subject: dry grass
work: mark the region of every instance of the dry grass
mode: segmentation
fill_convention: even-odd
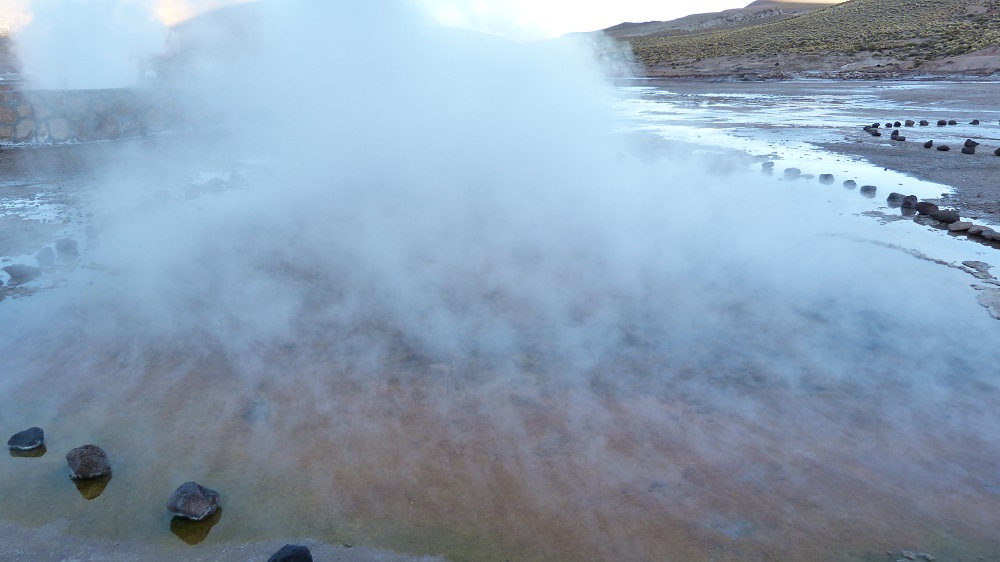
[[[1000,0],[848,0],[850,1],[786,20],[740,28],[676,36],[654,35],[628,38],[638,59],[646,65],[697,61],[708,58],[757,54],[766,58],[780,54],[841,54],[852,55],[864,52],[876,53],[915,62],[959,55],[993,46],[1000,46]]]

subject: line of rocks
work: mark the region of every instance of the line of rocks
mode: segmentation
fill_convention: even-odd
[[[167,510],[176,517],[196,521],[203,521],[217,512],[221,503],[221,494],[196,482],[190,481],[182,484],[172,492],[167,501]],[[95,480],[110,476],[112,471],[108,454],[101,448],[91,443],[69,450],[65,457],[70,470],[70,478],[75,481],[84,480]],[[39,427],[32,427],[12,435],[6,444],[11,451],[26,453],[34,451],[44,451],[45,441],[44,430]],[[307,547],[287,544],[269,558],[267,562],[312,562],[312,555]]]
[[[893,129],[890,134],[890,139],[899,142],[906,142],[906,137],[901,135],[899,127],[912,127],[917,123],[913,120],[906,120],[904,124],[898,121],[885,123],[885,129]],[[972,155],[976,155],[976,147],[981,144],[971,139],[966,139],[961,149],[962,154]],[[874,137],[880,137],[884,135],[881,133],[882,124],[877,122],[869,125],[864,125],[863,130]],[[958,125],[957,120],[942,120],[937,121],[937,126]],[[946,144],[939,144],[935,146],[938,151],[947,152],[951,150],[950,146]],[[923,143],[924,148],[929,148],[935,147],[933,140],[929,140]],[[973,125],[980,125],[980,119],[974,119],[968,124]],[[928,126],[930,121],[924,120],[920,120],[920,126]],[[1000,148],[996,148],[992,154],[1000,157]]]
[[[960,211],[952,209],[941,209],[937,204],[927,201],[920,201],[916,195],[906,195],[896,192],[891,192],[885,201],[890,208],[899,208],[904,216],[913,216],[916,223],[946,229],[950,232],[961,233],[979,237],[984,241],[993,241],[1000,242],[1000,233],[990,227],[961,220]],[[800,169],[792,167],[784,169],[783,174],[785,180],[810,179],[816,176],[802,173]],[[877,194],[877,185],[861,185],[859,191],[861,195],[873,199]],[[819,183],[826,185],[835,183],[835,175],[825,173],[819,175]],[[762,165],[762,172],[769,175],[773,174],[775,162],[766,160]],[[842,182],[843,188],[852,190],[858,188],[857,181],[850,179]]]

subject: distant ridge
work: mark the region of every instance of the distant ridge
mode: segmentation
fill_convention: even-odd
[[[836,5],[820,5],[758,0],[743,9],[691,16],[668,22],[618,25],[603,31],[609,36],[630,44],[636,57],[652,76],[731,76],[779,78],[803,75],[855,78],[900,77],[918,74],[945,74],[990,75],[1000,71],[1000,61],[993,51],[1000,47],[1000,0],[850,0]],[[783,14],[750,22],[755,17],[772,9]]]

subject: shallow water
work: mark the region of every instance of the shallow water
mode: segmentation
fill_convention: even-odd
[[[566,327],[534,325],[531,310],[521,328],[534,343],[512,354],[426,352],[398,327],[371,318],[343,321],[327,309],[343,300],[350,278],[320,275],[306,267],[263,269],[273,282],[246,317],[219,317],[213,300],[190,334],[149,325],[163,319],[101,306],[131,294],[111,267],[79,267],[67,273],[67,285],[0,303],[0,345],[6,372],[0,383],[0,425],[11,433],[35,424],[46,428],[48,450],[41,457],[2,459],[0,518],[36,527],[60,520],[70,534],[190,546],[286,537],[375,545],[466,560],[882,560],[889,550],[927,551],[940,559],[1000,559],[996,503],[1000,487],[997,398],[998,325],[977,302],[966,260],[996,263],[993,249],[906,221],[882,222],[860,213],[883,210],[888,189],[928,196],[948,189],[815,150],[800,139],[776,139],[748,125],[729,127],[719,123],[774,123],[805,101],[784,102],[770,93],[712,98],[695,108],[643,89],[636,100],[620,102],[634,128],[679,141],[715,162],[733,148],[778,160],[774,177],[761,174],[759,161],[737,159],[720,176],[705,172],[705,186],[662,175],[664,193],[685,207],[667,206],[662,231],[664,268],[640,294],[591,294],[580,316],[596,311],[617,316],[611,345],[596,354],[555,343],[573,340]],[[174,486],[193,479],[223,494],[222,515],[202,526],[173,523],[163,505]],[[80,489],[68,478],[63,453],[86,442],[106,448],[116,472],[103,489]],[[282,294],[304,295],[288,330],[269,339],[242,341],[238,324],[279,312]],[[229,176],[233,163],[202,162],[161,180],[178,205],[189,182]],[[838,176],[835,185],[782,178],[786,166]],[[839,186],[847,178],[879,185],[879,197],[869,200]],[[487,295],[488,305],[518,307],[517,296]],[[212,286],[212,278],[187,277],[177,268],[178,279]],[[860,96],[844,103],[863,108],[871,98]],[[237,197],[232,188],[204,197]],[[25,205],[8,197],[11,213]]]

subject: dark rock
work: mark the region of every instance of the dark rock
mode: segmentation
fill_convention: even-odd
[[[850,189],[854,189],[858,186],[855,180],[845,180],[842,184],[844,188]]]
[[[41,267],[49,267],[55,264],[55,252],[51,248],[46,246],[35,255],[35,258]]]
[[[828,185],[834,183],[835,179],[832,174],[820,174],[819,179],[820,183]]]
[[[937,150],[942,151],[950,151],[950,146],[946,145],[938,145],[937,148]]]
[[[873,128],[869,125],[865,125],[863,128],[864,131],[870,133]]]
[[[798,179],[801,175],[801,171],[797,168],[788,168],[784,170],[784,177],[791,179]]]
[[[901,215],[908,217],[910,217],[916,215],[916,210],[911,207],[906,207],[905,205],[901,207],[900,212],[901,210]]]
[[[931,148],[933,145],[933,140],[928,140],[930,141],[926,141],[923,145],[924,148]]]
[[[968,231],[974,224],[970,222],[958,221],[949,224],[948,229],[949,231],[956,232]]]
[[[963,146],[973,148],[981,144],[977,142],[970,139],[966,139]]]
[[[938,120],[937,123],[938,126],[945,126],[947,125],[947,121],[945,120]]]
[[[999,156],[1000,156],[1000,148],[999,148],[994,151],[994,155]]]
[[[921,120],[919,123],[920,126],[928,126],[929,124],[930,123],[926,120]]]
[[[958,125],[957,120],[956,120],[953,119],[948,121],[948,125]]]
[[[922,214],[929,215],[939,210],[939,208],[936,204],[928,202],[917,202],[914,206],[918,213]]]
[[[894,127],[901,127],[902,125],[902,123],[898,121],[895,121],[893,124]]]
[[[904,195],[900,193],[896,192],[891,192],[887,198],[887,204],[891,207],[901,207],[902,203],[904,199]]]
[[[267,562],[314,562],[310,551],[307,547],[287,544],[269,558]]]
[[[44,433],[42,429],[38,427],[32,427],[28,429],[17,433],[8,440],[7,445],[10,449],[15,450],[24,451],[36,449],[44,444]]]
[[[928,213],[931,217],[940,222],[947,224],[958,222],[960,220],[960,216],[958,212],[953,210],[939,210]]]
[[[891,136],[894,137],[898,136],[900,133],[898,129],[893,129],[891,133]]]
[[[74,449],[67,453],[66,458],[70,468],[71,478],[75,479],[82,478],[95,478],[106,475],[111,473],[111,467],[108,460],[107,454],[100,448],[94,445],[89,444]]]
[[[881,127],[881,123],[876,123],[873,123],[870,127],[874,129],[877,129]]]
[[[215,491],[202,486],[195,482],[185,482],[172,493],[167,502],[167,509],[174,515],[197,521],[203,520],[213,514],[218,508],[220,501],[220,495]]]
[[[908,209],[914,209],[918,199],[915,195],[909,195],[904,197],[902,201],[901,207]]]
[[[69,238],[65,238],[57,241],[55,245],[57,252],[61,258],[74,258],[79,256],[78,242],[76,240]]]
[[[904,124],[907,127],[912,127],[915,125],[915,121],[913,120],[906,120]]]
[[[892,140],[895,141],[900,142],[904,142],[906,141],[906,137],[897,135],[897,136],[892,137]]]
[[[963,154],[974,155],[976,152],[975,148],[966,146],[967,147],[962,147],[961,151]]]
[[[877,187],[872,185],[863,185],[860,189],[861,194],[862,193],[869,193],[873,194],[877,192]]]
[[[882,133],[877,130],[872,129],[871,134],[874,137],[881,137],[882,135]]]
[[[29,282],[39,277],[42,273],[40,268],[23,264],[14,264],[12,265],[3,267],[2,270],[10,275],[10,285],[17,285]]]
[[[970,123],[970,125],[980,125],[980,120],[978,119],[973,119]]]

